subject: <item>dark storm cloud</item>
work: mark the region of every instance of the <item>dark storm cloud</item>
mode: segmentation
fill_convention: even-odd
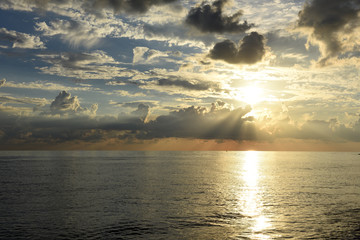
[[[227,0],[217,0],[210,5],[209,3],[203,2],[200,6],[191,8],[186,18],[186,23],[189,25],[194,27],[200,31],[206,33],[222,33],[226,32],[233,33],[239,33],[244,32],[254,26],[253,24],[248,24],[245,20],[243,23],[239,23],[240,19],[242,15],[242,11],[237,12],[231,16],[223,16],[223,10],[224,6],[230,1]]]
[[[216,90],[220,90],[219,86],[217,84],[209,82],[200,82],[202,81],[191,82],[191,81],[179,78],[162,78],[164,79],[159,79],[157,83],[160,86],[173,86],[180,87],[185,89],[190,90],[202,91],[211,89]]]
[[[223,60],[229,63],[236,64],[253,64],[261,60],[265,53],[264,37],[256,32],[253,32],[249,35],[244,37],[242,41],[240,42],[238,47],[234,42],[229,40],[225,40],[225,41],[217,43],[209,53],[209,57],[216,60]]]
[[[111,9],[115,12],[117,13],[122,11],[127,12],[143,13],[149,10],[152,6],[156,5],[160,5],[167,4],[177,1],[178,0],[90,0],[84,2],[84,8],[89,11],[92,12],[106,8]]]
[[[299,19],[297,23],[297,28],[308,28],[311,32],[311,37],[319,41],[324,44],[324,48],[322,51],[323,57],[320,61],[321,64],[325,64],[328,59],[336,56],[343,51],[345,46],[349,43],[350,39],[343,36],[354,33],[355,27],[359,27],[360,11],[360,0],[314,0],[312,1],[307,1],[302,9],[299,13]]]

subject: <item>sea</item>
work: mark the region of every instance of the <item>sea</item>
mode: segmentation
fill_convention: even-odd
[[[1,151],[0,156],[0,239],[175,239],[360,239],[360,154],[349,152],[313,152],[201,151],[197,152],[109,151]]]

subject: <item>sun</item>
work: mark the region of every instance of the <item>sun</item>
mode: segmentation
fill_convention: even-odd
[[[263,90],[260,88],[256,86],[248,86],[243,88],[242,88],[238,97],[238,100],[245,102],[248,104],[253,105],[263,100]]]

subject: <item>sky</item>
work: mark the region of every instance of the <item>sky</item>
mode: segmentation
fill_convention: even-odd
[[[207,1],[185,0],[0,0],[0,150],[259,150],[360,151],[360,0],[273,0],[223,0]]]

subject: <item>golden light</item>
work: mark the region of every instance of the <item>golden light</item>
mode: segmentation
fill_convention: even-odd
[[[258,165],[258,152],[254,151],[249,151],[245,152],[245,161],[243,167],[244,171],[243,178],[245,183],[248,188],[253,189],[257,187],[258,173],[258,169],[257,171]]]
[[[255,86],[249,86],[242,89],[239,98],[239,100],[247,103],[251,105],[255,104],[263,100],[264,96],[263,95],[263,90],[260,88],[254,85]]]
[[[243,167],[243,172],[242,177],[245,184],[241,199],[243,199],[243,204],[242,208],[245,215],[250,217],[254,220],[251,228],[252,232],[252,239],[269,239],[269,237],[261,233],[264,230],[271,227],[271,225],[268,218],[263,214],[262,209],[261,193],[259,183],[260,174],[259,171],[259,163],[260,159],[259,152],[255,151],[247,151],[245,153]]]

